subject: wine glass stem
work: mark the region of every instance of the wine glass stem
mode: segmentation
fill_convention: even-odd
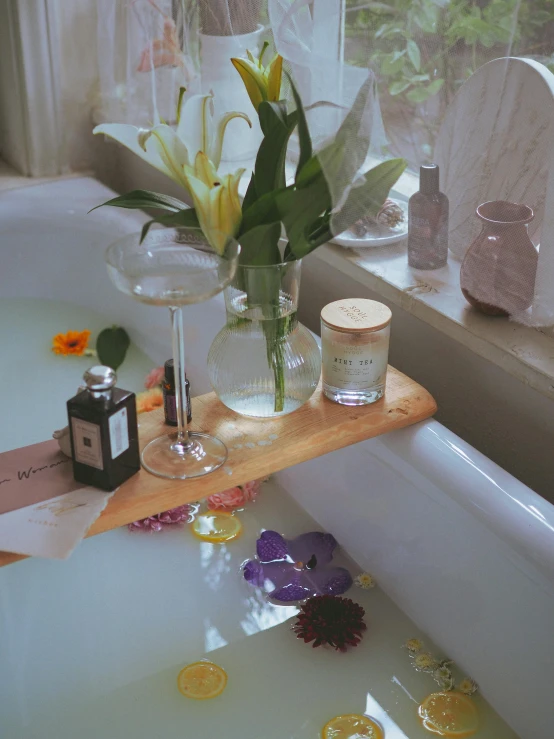
[[[185,364],[184,341],[182,307],[170,307],[170,312],[172,331],[172,343],[174,363],[175,396],[176,400],[177,430],[177,435],[175,443],[173,445],[174,450],[180,453],[184,453],[191,446],[187,422],[187,412],[185,378]]]

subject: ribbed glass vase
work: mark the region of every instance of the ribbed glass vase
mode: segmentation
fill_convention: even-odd
[[[269,266],[239,266],[233,282],[225,291],[227,323],[215,338],[208,356],[208,372],[215,392],[225,405],[240,414],[253,417],[266,418],[284,415],[297,409],[311,397],[319,381],[321,366],[320,350],[313,336],[296,318],[300,283],[301,260]]]

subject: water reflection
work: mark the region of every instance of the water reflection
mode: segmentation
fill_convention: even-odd
[[[205,644],[205,651],[210,652],[222,647],[227,646],[228,642],[223,637],[215,625],[211,622],[210,618],[204,618],[204,626],[205,634],[204,638]]]
[[[298,614],[299,610],[296,606],[277,606],[266,601],[264,594],[260,591],[256,590],[253,594],[244,600],[245,608],[247,611],[247,615],[240,623],[241,627],[246,635],[252,635],[264,630],[269,629],[285,622],[289,619]]]
[[[383,728],[384,734],[387,739],[410,739],[400,728],[389,715],[373,697],[367,692],[365,714],[375,719]],[[397,683],[402,687],[395,677],[392,681]]]
[[[231,571],[231,554],[224,543],[214,544],[207,542],[200,542],[200,564],[202,569],[205,570],[203,579],[210,589],[217,591],[225,577]]]

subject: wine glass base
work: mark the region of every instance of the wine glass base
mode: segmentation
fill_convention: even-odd
[[[228,454],[225,444],[216,438],[204,433],[190,432],[188,445],[184,446],[177,444],[177,434],[175,433],[159,437],[148,443],[141,453],[142,466],[149,472],[157,476],[169,479],[188,479],[206,475],[222,466],[226,461]]]

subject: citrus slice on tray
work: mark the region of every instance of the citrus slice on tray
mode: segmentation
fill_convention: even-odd
[[[227,674],[222,668],[215,664],[207,661],[200,661],[186,666],[179,674],[177,680],[178,688],[181,694],[189,698],[200,700],[205,700],[214,698],[220,695],[226,687],[227,681]]]
[[[237,517],[230,513],[220,511],[210,512],[197,515],[191,526],[194,534],[203,541],[218,543],[230,541],[239,537],[242,532],[242,525],[240,521]]]
[[[324,727],[321,734],[321,739],[383,739],[383,732],[380,726],[373,720],[363,715],[353,714],[335,716]]]
[[[425,729],[440,736],[455,739],[461,739],[472,736],[478,730],[478,712],[472,699],[456,691],[432,693],[419,706],[418,713]]]

